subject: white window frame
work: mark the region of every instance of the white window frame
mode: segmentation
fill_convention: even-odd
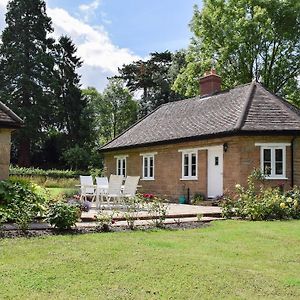
[[[121,176],[126,177],[127,171],[127,159],[128,155],[117,155],[116,157],[115,155],[116,161],[116,175],[120,175]],[[119,171],[119,160],[121,164],[120,173]],[[123,165],[123,164],[125,164],[125,169]],[[122,171],[125,170],[125,172]],[[123,174],[124,173],[126,174]]]
[[[152,152],[150,153],[141,153],[140,155],[142,158],[142,179],[140,180],[146,180],[150,181],[151,180],[155,180],[155,154],[156,156],[157,152]],[[150,163],[151,157],[153,160],[153,170],[152,175],[154,176],[150,176]],[[145,174],[145,158],[147,161],[147,173],[145,177]]]
[[[260,164],[261,172],[265,173],[264,172],[264,150],[270,150],[271,152],[271,172],[269,175],[265,175],[265,179],[271,179],[269,180],[276,179],[288,179],[286,176],[286,147],[292,145],[289,143],[255,143],[255,146],[259,146],[260,148]],[[276,167],[275,152],[276,148],[282,150],[282,166],[283,170],[282,174],[275,174]]]
[[[182,170],[181,179],[179,180],[198,180],[198,152],[199,148],[196,148],[192,149],[187,149],[177,150],[182,153],[182,167],[181,165]],[[196,158],[196,171],[194,176],[190,175],[192,174],[192,155],[195,154]],[[184,171],[184,159],[185,155],[188,155],[188,174],[189,175],[185,176]]]

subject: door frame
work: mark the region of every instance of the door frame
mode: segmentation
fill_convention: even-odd
[[[217,146],[213,146],[207,147],[207,197],[210,198],[214,198],[223,194],[224,190],[224,156],[223,145],[215,145]],[[210,185],[210,181],[212,177],[210,171],[209,162],[210,164],[210,151],[213,151],[216,150],[220,151],[221,157],[219,161],[219,162],[221,165],[221,176],[219,177],[221,181],[220,182],[220,189],[223,191],[217,195],[212,195],[211,191],[209,189]],[[217,177],[213,177],[214,180]]]

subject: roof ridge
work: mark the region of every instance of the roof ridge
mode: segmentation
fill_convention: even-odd
[[[22,123],[23,124],[24,122],[21,118],[5,105],[4,103],[0,101],[0,109],[2,110],[10,117],[16,122],[18,123]]]
[[[165,106],[170,105],[175,103],[179,103],[184,101],[197,100],[204,100],[207,98],[211,98],[211,97],[226,93],[227,93],[238,88],[244,87],[248,85],[251,85],[252,82],[248,82],[248,83],[241,84],[236,86],[232,88],[227,89],[216,92],[212,94],[201,96],[202,95],[193,96],[195,97],[186,98],[178,100],[172,101],[165,103],[164,103],[159,106]]]
[[[240,130],[243,126],[249,111],[249,109],[251,105],[255,89],[256,85],[256,81],[254,79],[251,83],[248,94],[247,96],[243,107],[239,118],[238,119],[235,126],[234,125],[234,130]]]
[[[283,98],[277,95],[264,86],[263,84],[259,83],[258,83],[260,87],[264,89],[264,90],[270,94],[278,100],[279,100],[281,105],[290,110],[298,119],[300,115],[300,111],[299,107],[298,107],[293,104],[289,102]],[[297,112],[293,110],[290,106],[292,106]]]

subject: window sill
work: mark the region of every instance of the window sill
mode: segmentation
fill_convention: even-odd
[[[142,178],[139,180],[144,181],[155,181],[155,178]]]
[[[265,179],[268,180],[288,180],[288,178],[286,177],[271,177],[265,176]]]
[[[197,181],[198,179],[198,177],[187,177],[183,178],[180,178],[181,181]]]

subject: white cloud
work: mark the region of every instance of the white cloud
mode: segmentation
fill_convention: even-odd
[[[89,86],[93,86],[101,90],[104,88],[107,82],[107,77],[109,77],[117,74],[117,68],[141,58],[126,48],[121,48],[113,44],[108,34],[103,27],[98,27],[92,26],[81,20],[73,16],[68,12],[61,8],[52,8],[48,7],[47,10],[48,15],[52,18],[54,29],[54,36],[57,38],[62,35],[67,35],[71,37],[78,49],[77,55],[81,57],[83,61],[83,66],[79,71],[82,76],[82,80],[81,81],[84,87]],[[0,0],[0,30],[4,29],[4,13],[5,13],[8,0]],[[100,5],[100,1],[94,1],[87,6],[95,5],[93,6]]]
[[[79,10],[80,10],[84,17],[84,21],[89,21],[91,17],[95,16],[95,12],[98,8],[100,5],[100,0],[95,0],[87,4],[82,4],[79,6]]]
[[[94,0],[94,1],[88,4],[83,4],[79,6],[79,8],[81,11],[85,11],[85,12],[87,11],[94,10],[98,8],[100,4],[100,0]]]
[[[105,72],[116,73],[118,67],[121,67],[125,63],[129,63],[135,60],[139,59],[139,57],[126,48],[121,48],[113,44],[103,27],[93,27],[77,19],[69,14],[66,10],[59,8],[50,9],[49,7],[48,14],[52,19],[56,35],[66,34],[71,36],[78,48],[78,55],[82,57],[85,65],[100,68]]]
[[[2,8],[6,8],[8,1],[9,0],[0,0],[0,7]]]

